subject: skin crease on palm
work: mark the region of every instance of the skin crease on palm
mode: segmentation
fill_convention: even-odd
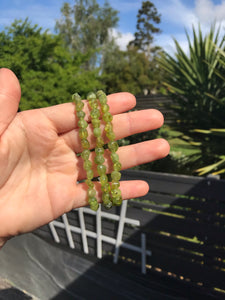
[[[12,70],[1,68],[0,73],[0,168],[1,172],[0,183],[0,247],[9,238],[19,234],[29,232],[47,223],[72,209],[87,205],[87,187],[85,183],[78,183],[79,180],[86,179],[82,159],[76,155],[82,151],[78,134],[77,121],[74,103],[66,103],[51,107],[25,111],[17,113],[21,94],[20,85]],[[114,131],[118,140],[136,133],[152,130],[160,127],[163,123],[163,115],[158,111],[153,109],[125,113],[136,105],[135,97],[128,93],[116,93],[108,96],[108,103],[110,107],[110,111],[114,116],[113,121]],[[166,140],[158,139],[157,140],[147,141],[137,144],[120,147],[118,151],[122,169],[128,168],[162,158],[169,154],[169,146]],[[123,199],[138,197],[145,195],[149,188],[147,182],[137,180],[135,181],[121,181],[121,190]],[[91,147],[95,147],[91,124],[88,128]],[[105,155],[108,173],[112,172],[112,166],[109,161],[109,155],[106,151]],[[98,181],[95,187],[97,191],[97,199],[101,200],[101,191]],[[85,100],[85,110],[88,122],[90,122],[88,105]]]

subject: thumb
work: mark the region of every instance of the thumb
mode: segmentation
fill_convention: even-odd
[[[16,115],[18,110],[19,103],[21,95],[21,91],[19,82],[15,74],[11,71],[10,70],[5,68],[1,68],[0,71],[0,136],[2,135]]]

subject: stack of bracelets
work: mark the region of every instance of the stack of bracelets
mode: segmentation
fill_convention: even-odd
[[[105,208],[109,209],[114,205],[121,205],[122,199],[119,181],[121,177],[121,165],[118,154],[116,153],[118,149],[118,144],[115,140],[115,136],[113,129],[112,121],[113,117],[109,111],[109,107],[107,103],[107,97],[103,91],[98,91],[96,94],[92,92],[88,94],[87,98],[90,108],[91,123],[93,127],[93,134],[96,140],[96,148],[94,149],[95,155],[94,162],[96,165],[100,183],[101,183],[102,195],[102,202]],[[81,156],[83,160],[83,165],[87,176],[86,183],[88,187],[88,202],[91,209],[96,211],[99,206],[96,196],[96,191],[94,188],[94,174],[92,161],[89,158],[91,153],[90,148],[90,144],[88,140],[88,132],[87,130],[88,124],[85,120],[85,113],[83,110],[84,104],[80,96],[76,93],[71,97],[75,104],[75,108],[78,120],[79,134],[81,141],[82,150]],[[109,141],[108,144],[108,148],[113,166],[113,170],[111,174],[111,185],[106,174],[106,169],[104,155],[105,150],[104,147],[104,141],[102,137],[102,132],[100,126],[101,122],[99,117],[102,116],[105,134]]]

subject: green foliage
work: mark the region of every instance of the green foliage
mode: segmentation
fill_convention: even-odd
[[[195,28],[193,28],[193,44],[187,33],[187,37],[189,48],[189,54],[186,54],[177,41],[175,40],[176,49],[175,58],[166,53],[159,62],[161,66],[165,71],[165,78],[164,83],[168,88],[168,92],[175,101],[174,110],[178,113],[179,119],[179,125],[184,130],[188,131],[195,128],[206,128],[217,127],[225,124],[224,114],[225,112],[225,81],[216,74],[221,71],[222,67],[220,61],[221,55],[215,45],[222,49],[224,46],[224,40],[219,40],[220,29],[216,30],[214,26],[204,38],[202,35],[200,25],[197,35]]]
[[[175,57],[165,53],[159,62],[161,66],[165,71],[165,85],[168,90],[168,94],[174,101],[173,109],[176,113],[177,117],[173,125],[174,129],[182,132],[182,136],[176,141],[172,145],[171,153],[181,153],[184,157],[183,164],[193,171],[197,168],[197,172],[201,175],[217,170],[225,165],[224,157],[225,141],[218,133],[224,130],[225,124],[225,94],[224,63],[225,59],[224,52],[224,39],[220,37],[220,28],[216,30],[214,25],[209,32],[204,38],[199,25],[198,34],[193,27],[193,43],[187,33],[187,37],[189,48],[189,52],[187,55],[175,39],[176,50]],[[190,155],[187,151],[191,145],[194,151]],[[187,144],[180,145],[184,142],[184,136],[187,137]]]
[[[143,93],[143,89],[147,87],[151,84],[149,77],[149,62],[147,58],[144,53],[140,53],[133,49],[129,49],[125,51],[120,50],[116,45],[110,47],[105,54],[105,59],[103,63],[103,81],[107,88],[107,93],[110,93],[124,91],[130,92],[134,94],[139,94]]]
[[[79,53],[71,54],[69,50],[65,48],[63,42],[60,37],[46,32],[42,32],[42,28],[37,25],[33,25],[26,19],[25,21],[17,20],[9,27],[0,33],[0,63],[1,67],[7,67],[13,70],[18,77],[21,83],[22,93],[22,97],[20,105],[20,109],[22,110],[47,106],[65,102],[71,101],[71,94],[78,89],[83,96],[91,89],[100,88],[100,84],[97,75],[97,71],[87,72],[79,67],[86,61],[87,57]]]
[[[118,22],[118,12],[111,7],[106,0],[102,7],[94,0],[74,0],[75,4],[71,7],[69,3],[64,3],[61,10],[62,16],[56,23],[56,29],[67,45],[72,51],[84,53],[89,55],[89,60],[85,63],[85,68],[89,70],[96,66],[98,57],[102,55],[102,51],[107,45],[110,40],[110,36],[109,29],[116,27]]]
[[[158,12],[155,6],[152,2],[148,1],[144,1],[143,0],[141,9],[139,9],[137,16],[137,23],[136,27],[137,31],[135,33],[135,39],[128,44],[131,46],[133,46],[138,49],[146,53],[147,57],[150,58],[150,53],[155,51],[155,47],[151,48],[152,42],[153,44],[154,37],[153,35],[157,33],[161,33],[159,28],[155,26],[155,24],[159,24],[161,21],[161,16]]]
[[[211,138],[207,137],[207,140],[211,142],[213,136],[214,140],[216,136],[218,142],[216,145],[216,149],[214,150],[218,151],[214,153],[215,160],[216,161],[211,164],[200,168],[195,171],[200,175],[203,175],[208,173],[212,173],[214,175],[223,174],[224,176],[225,170],[225,155],[223,155],[224,151],[224,147],[222,150],[221,147],[221,143],[223,147],[225,145],[224,141],[225,135],[225,128],[220,128],[218,129],[212,128],[208,130],[195,129],[194,131],[202,134],[205,135],[211,136]],[[211,149],[215,148],[214,144],[212,147],[211,145]],[[210,146],[209,144],[209,148],[210,150]]]
[[[143,90],[146,89],[149,91],[158,91],[161,86],[162,76],[163,72],[158,66],[155,58],[150,61],[144,52],[139,52],[136,48],[128,47],[126,51],[121,51],[118,47],[113,41],[110,46],[105,50],[104,55],[104,59],[101,66],[102,72],[102,79],[106,87],[106,92],[109,93],[119,92],[123,91],[130,92],[136,95],[143,94]]]

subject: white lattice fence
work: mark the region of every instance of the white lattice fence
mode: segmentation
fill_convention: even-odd
[[[80,226],[76,226],[69,224],[68,216],[65,213],[62,217],[62,222],[55,220],[50,223],[49,226],[55,242],[60,243],[60,239],[56,228],[60,228],[65,230],[66,235],[70,248],[74,249],[75,247],[73,238],[72,233],[77,233],[81,235],[82,242],[83,248],[84,253],[89,254],[88,241],[88,237],[96,239],[97,255],[98,258],[102,258],[102,242],[106,242],[115,246],[114,259],[114,263],[118,262],[120,247],[123,247],[141,254],[141,270],[144,275],[146,272],[146,256],[151,255],[151,251],[146,249],[146,238],[145,233],[141,233],[140,246],[133,245],[122,240],[124,228],[125,224],[129,224],[135,226],[140,226],[140,221],[135,219],[128,218],[126,217],[127,205],[126,199],[122,204],[120,212],[120,215],[118,215],[107,212],[101,210],[101,204],[97,212],[93,211],[88,208],[79,208],[74,211],[78,211],[79,221]],[[111,220],[118,221],[118,228],[117,233],[115,237],[110,237],[106,235],[102,234],[102,217]],[[86,229],[84,214],[96,215],[96,232],[92,231]]]

